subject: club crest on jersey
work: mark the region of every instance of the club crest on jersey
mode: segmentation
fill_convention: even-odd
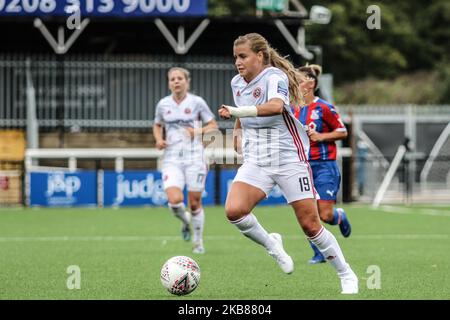
[[[311,114],[311,117],[309,117],[313,120],[315,120],[319,119],[319,115],[318,110],[313,110]]]
[[[316,130],[317,126],[316,123],[312,122],[308,124],[308,127],[313,130]]]
[[[260,87],[258,87],[254,89],[253,92],[253,97],[255,98],[259,98],[261,95],[262,91]]]
[[[239,89],[236,94],[237,97],[240,97],[241,96],[240,91]]]
[[[187,108],[184,110],[185,114],[190,114],[192,112],[190,108]]]

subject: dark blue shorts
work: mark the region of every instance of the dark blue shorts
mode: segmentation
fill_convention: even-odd
[[[340,183],[341,177],[339,169],[336,161],[330,160],[332,161],[310,161],[313,177],[315,188],[319,195],[321,200],[330,201],[336,201],[338,192],[340,187]]]

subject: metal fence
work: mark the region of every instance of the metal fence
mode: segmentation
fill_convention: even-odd
[[[0,55],[0,127],[24,127],[26,123],[26,86],[27,58],[30,62],[30,70],[35,91],[38,123],[42,127],[54,127],[58,126],[69,127],[75,126],[95,128],[148,128],[152,123],[156,103],[163,97],[169,94],[167,83],[167,70],[174,66],[183,66],[191,71],[191,92],[200,95],[207,101],[213,112],[217,113],[217,107],[224,103],[229,104],[233,103],[230,81],[236,73],[231,57],[195,56],[186,57],[184,61],[175,61],[173,56],[119,56],[111,57],[86,55],[62,57],[39,55]],[[353,120],[357,126],[382,123],[387,124],[403,123],[405,131],[410,130],[410,135],[414,133],[414,123],[444,123],[450,121],[450,106],[348,106],[339,106],[344,117],[354,116]]]
[[[191,92],[203,97],[214,111],[222,103],[229,104],[233,103],[229,80],[237,73],[231,61],[207,58],[200,62],[198,58],[178,63],[164,56],[158,57],[117,57],[113,60],[102,57],[85,57],[53,58],[44,56],[18,57],[0,56],[0,127],[24,127],[26,123],[26,84],[27,58],[30,62],[30,67],[36,98],[37,119],[40,127],[72,126],[102,128],[106,127],[147,128],[151,126],[157,101],[169,94],[167,82],[167,70],[174,66],[182,66],[191,71]]]

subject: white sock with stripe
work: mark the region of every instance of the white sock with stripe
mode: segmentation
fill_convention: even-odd
[[[191,221],[193,230],[193,243],[197,243],[202,242],[203,238],[203,233],[205,217],[203,208],[201,208],[195,211],[191,211],[192,215]]]
[[[175,204],[168,204],[169,207],[177,218],[178,218],[185,224],[189,224],[189,221],[185,211],[186,211],[185,204],[182,202]]]
[[[316,245],[325,258],[336,270],[338,274],[342,274],[346,272],[349,268],[346,262],[340,247],[334,235],[322,226],[322,229],[313,237],[309,238],[310,241]]]
[[[236,221],[229,221],[234,225],[240,230],[243,235],[249,238],[255,242],[263,246],[268,250],[271,250],[276,243],[275,241],[261,225],[258,221],[256,217],[251,213],[250,213]]]

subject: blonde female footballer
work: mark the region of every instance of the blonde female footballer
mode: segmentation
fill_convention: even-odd
[[[235,64],[239,74],[232,79],[231,84],[236,107],[222,105],[219,109],[219,115],[226,119],[236,117],[236,127],[242,127],[242,150],[244,162],[238,171],[227,197],[225,209],[228,220],[239,229],[242,234],[264,247],[277,262],[283,271],[288,274],[294,271],[293,259],[284,251],[281,235],[276,233],[268,233],[258,221],[252,211],[259,202],[264,199],[275,185],[279,186],[288,202],[293,208],[300,226],[310,241],[315,244],[337,272],[340,279],[343,294],[358,294],[358,279],[346,261],[335,237],[321,225],[318,213],[311,171],[307,158],[309,150],[309,138],[299,121],[294,116],[290,108],[290,97],[299,102],[299,75],[290,62],[280,56],[260,34],[251,33],[237,38],[234,43]]]
[[[190,224],[192,224],[193,232],[193,253],[205,253],[203,242],[204,214],[201,200],[208,170],[201,137],[203,133],[218,128],[213,114],[204,100],[199,96],[189,93],[190,77],[189,71],[183,68],[175,67],[168,71],[168,83],[172,94],[160,100],[156,108],[153,130],[157,149],[164,149],[162,172],[164,188],[168,198],[168,204],[174,215],[182,221],[182,235],[184,240],[189,241],[191,237],[191,231]],[[183,197],[183,189],[187,184],[189,206],[190,212],[186,210]],[[163,127],[165,131],[165,138],[163,134]]]

